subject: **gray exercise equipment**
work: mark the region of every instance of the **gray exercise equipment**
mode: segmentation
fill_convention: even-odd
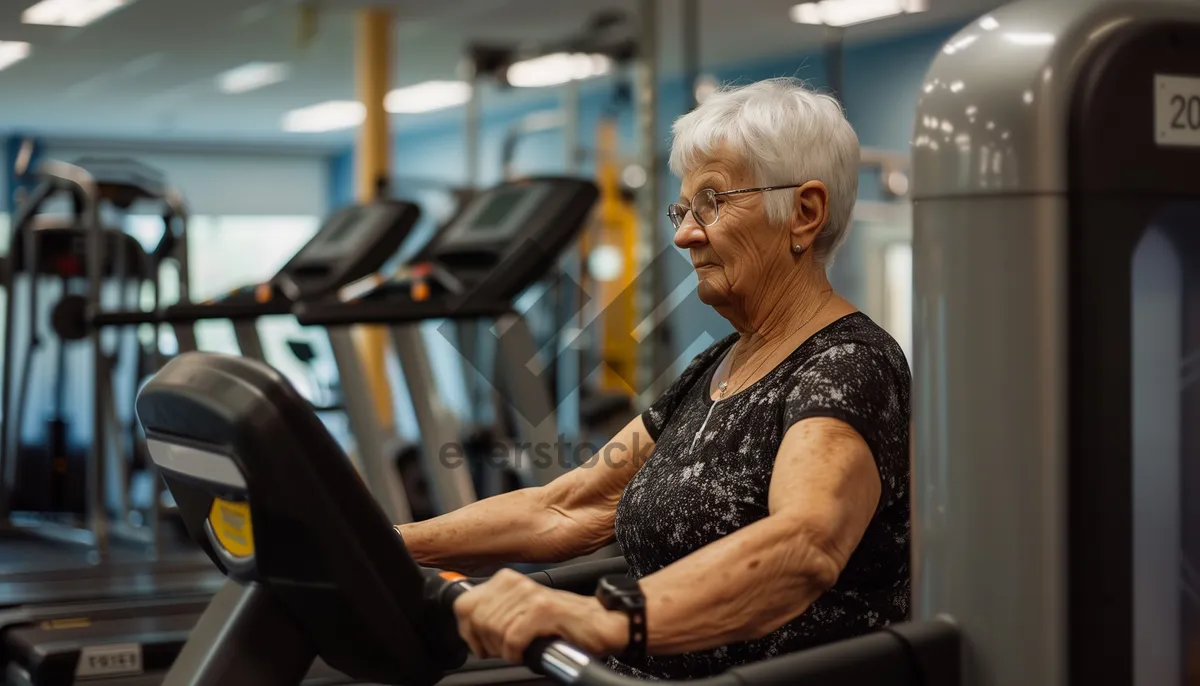
[[[1194,569],[1200,558],[1200,428],[1195,363],[1200,344],[1200,10],[1196,3],[1032,0],[1013,4],[973,22],[948,41],[927,74],[917,112],[913,146],[915,318],[914,445],[914,616],[920,618],[949,617],[966,636],[962,684],[969,686],[1175,686],[1200,679],[1200,606]]]

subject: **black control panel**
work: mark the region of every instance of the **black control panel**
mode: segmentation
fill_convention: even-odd
[[[443,229],[409,264],[390,274],[374,274],[340,288],[336,296],[322,301],[304,303],[294,311],[303,325],[400,322],[431,318],[462,318],[496,316],[508,310],[514,298],[549,272],[564,249],[581,233],[599,194],[595,185],[586,179],[560,177],[540,177],[508,182],[476,195],[455,221]]]
[[[321,298],[336,292],[341,287],[376,271],[395,254],[418,220],[421,211],[414,203],[396,200],[377,200],[370,203],[352,205],[338,211],[327,220],[312,239],[299,250],[270,281],[238,288],[202,304],[182,304],[166,308],[162,320],[174,323],[219,318],[246,320],[268,315],[289,314],[295,301]]]
[[[346,284],[376,271],[396,252],[419,218],[419,208],[412,203],[396,200],[379,200],[368,204],[352,205],[334,214],[317,233],[281,270],[272,281],[292,299],[319,298]]]

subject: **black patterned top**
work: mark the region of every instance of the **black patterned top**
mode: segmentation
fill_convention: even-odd
[[[856,428],[872,451],[882,479],[880,506],[835,586],[823,594],[808,610],[769,635],[752,641],[682,655],[649,657],[642,665],[626,665],[610,659],[610,666],[626,675],[678,679],[708,677],[735,666],[869,632],[876,627],[905,620],[909,611],[909,427],[911,374],[900,346],[865,314],[853,313],[836,320],[809,338],[766,376],[713,407],[710,392],[712,375],[739,335],[729,335],[696,357],[680,377],[642,416],[656,445],[650,457],[628,484],[616,510],[615,534],[635,578],[654,573],[706,545],[768,515],[768,493],[776,454],[787,428],[808,417],[835,417]]]

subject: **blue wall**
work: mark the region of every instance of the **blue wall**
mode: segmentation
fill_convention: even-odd
[[[919,89],[930,62],[946,40],[961,27],[955,24],[892,40],[848,46],[843,59],[843,98],[848,117],[864,147],[908,150]],[[417,177],[462,184],[466,173],[462,131],[462,111],[402,124],[395,137],[394,170],[397,177]],[[507,127],[530,112],[558,107],[558,96],[551,90],[544,99],[506,108],[485,106],[481,134],[480,182],[486,184],[498,181],[501,140]],[[777,76],[792,76],[804,79],[819,90],[827,87],[824,55],[811,53],[765,62],[708,69],[723,82],[745,83]],[[693,297],[681,304],[671,317],[677,355],[685,353],[691,344],[730,332],[729,324]],[[551,132],[524,140],[515,161],[521,172],[560,172],[565,164],[561,133]],[[687,88],[682,77],[674,76],[660,81],[658,146],[667,153],[671,122],[686,110]],[[583,147],[591,147],[593,130],[610,98],[610,88],[589,85],[581,94],[580,127]],[[346,153],[331,161],[332,206],[352,200],[352,165]],[[840,282],[861,281],[853,247],[849,243],[834,267]],[[624,112],[620,118],[621,148],[631,156],[637,149],[632,113]],[[675,260],[666,273],[668,288],[692,276],[686,260]],[[678,182],[663,168],[663,202],[677,193]],[[879,197],[875,180],[862,179],[860,197],[867,199]],[[664,214],[659,239],[668,246],[671,233]]]

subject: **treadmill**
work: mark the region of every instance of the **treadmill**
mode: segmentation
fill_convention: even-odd
[[[375,272],[394,256],[417,223],[421,210],[413,203],[391,199],[379,199],[349,206],[334,213],[310,240],[267,282],[239,287],[219,297],[200,303],[185,302],[170,306],[155,315],[160,322],[186,328],[201,320],[225,319],[232,322],[241,355],[266,362],[257,327],[258,318],[290,314],[296,302],[327,297],[348,284]],[[408,499],[393,460],[397,442],[376,419],[377,412],[372,403],[368,375],[356,350],[349,327],[328,330],[343,393],[344,408],[347,413],[361,471],[387,512],[399,523],[412,520]],[[92,323],[99,326],[145,322],[143,313],[111,313],[94,318]]]
[[[506,182],[478,194],[414,259],[393,272],[373,274],[341,289],[329,299],[303,301],[293,310],[301,324],[326,326],[332,330],[352,324],[387,324],[415,410],[422,448],[420,455],[433,504],[438,514],[451,511],[477,500],[476,486],[463,462],[466,457],[461,422],[441,400],[435,384],[437,375],[419,326],[425,320],[492,320],[495,343],[495,378],[490,379],[510,428],[504,464],[490,465],[492,476],[514,474],[519,486],[544,485],[573,466],[562,452],[553,400],[545,372],[532,369],[538,350],[525,319],[513,309],[515,299],[551,269],[563,251],[580,234],[599,195],[594,184],[584,179],[546,176]]]

